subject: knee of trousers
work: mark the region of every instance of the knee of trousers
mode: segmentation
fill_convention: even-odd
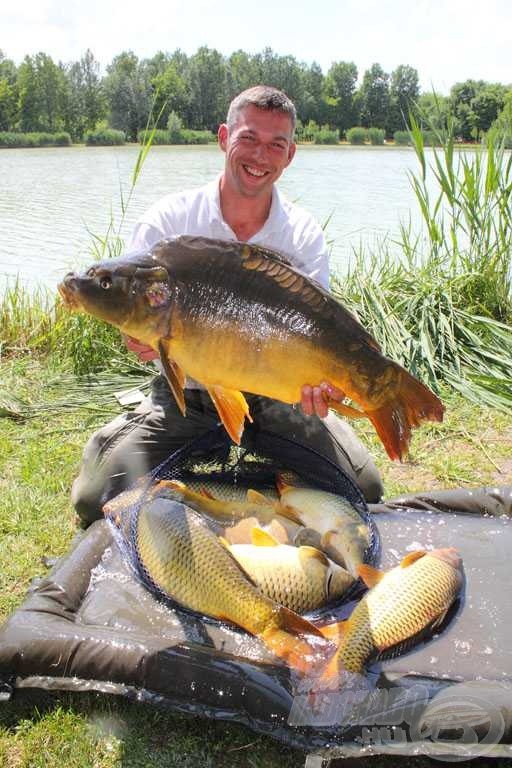
[[[122,414],[93,434],[85,445],[79,474],[73,483],[71,491],[71,501],[82,522],[87,525],[102,517],[102,507],[112,497],[126,488],[133,478],[123,465],[122,454],[129,455],[128,437],[139,422],[144,418],[144,414],[133,412],[129,414]]]

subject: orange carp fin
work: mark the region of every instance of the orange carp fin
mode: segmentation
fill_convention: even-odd
[[[158,346],[158,350],[164,371],[166,377],[173,395],[180,410],[184,417],[186,414],[186,409],[184,392],[185,380],[185,375],[181,368],[173,361],[169,359],[166,348],[162,340],[159,340]]]
[[[367,564],[360,564],[357,568],[357,572],[360,578],[361,578],[368,588],[372,588],[382,580],[385,575],[385,572],[379,570]]]
[[[349,626],[350,619],[346,619],[338,622],[322,626],[319,629],[324,637],[337,645],[346,633]]]
[[[299,515],[292,506],[282,505],[279,509],[279,514],[297,524],[303,527],[302,521]]]
[[[425,420],[443,421],[444,407],[439,398],[424,385],[402,368],[400,374],[399,385],[395,395],[379,408],[366,412],[384,446],[389,457],[393,460],[402,459],[407,455],[411,436],[411,428],[416,427]]]
[[[260,492],[254,489],[248,489],[246,495],[247,501],[252,503],[257,504],[268,506],[273,506],[273,502],[265,496]]]
[[[208,392],[216,408],[220,418],[226,430],[233,441],[239,445],[244,428],[244,423],[246,416],[251,423],[252,421],[247,402],[244,396],[240,391],[227,389],[220,386],[213,386],[208,388]]]
[[[405,568],[411,565],[415,562],[423,557],[428,553],[424,550],[419,550],[410,553],[404,557],[400,563],[400,568]]]
[[[205,486],[201,487],[199,492],[201,496],[211,500],[217,500],[215,496],[206,488],[204,487]]]

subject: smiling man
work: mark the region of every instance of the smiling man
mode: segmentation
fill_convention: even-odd
[[[163,238],[181,235],[194,235],[253,243],[279,252],[304,274],[328,288],[329,276],[328,250],[322,229],[311,215],[285,198],[275,184],[295,156],[294,132],[296,117],[295,107],[288,97],[277,89],[261,85],[245,90],[231,102],[226,121],[218,129],[218,145],[225,155],[225,167],[220,177],[200,188],[169,195],[150,208],[135,226],[129,250],[136,251],[147,249]],[[163,376],[158,376],[154,382],[151,395],[134,412],[122,415],[93,435],[85,449],[81,471],[73,487],[73,501],[82,520],[87,524],[101,515],[101,506],[141,475],[153,468],[186,443],[217,425],[218,415],[206,391],[196,382],[189,380],[185,392],[187,417],[182,416]],[[372,459],[351,428],[341,419],[328,411],[323,393],[340,400],[344,394],[328,383],[304,382],[300,409],[267,398],[247,396],[255,428],[261,428],[309,446],[345,470],[358,484],[369,502],[378,501],[382,493],[381,480]],[[145,361],[156,358],[154,350],[128,337],[127,347]]]

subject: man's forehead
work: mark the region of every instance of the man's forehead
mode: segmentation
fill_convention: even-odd
[[[238,111],[233,127],[236,130],[250,130],[260,132],[267,132],[271,134],[275,137],[279,136],[284,139],[291,141],[292,137],[292,122],[291,117],[282,111],[269,109],[262,109],[253,105],[248,105]]]

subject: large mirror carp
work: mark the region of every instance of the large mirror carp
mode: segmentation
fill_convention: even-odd
[[[172,391],[181,410],[185,416],[184,384],[189,375],[206,387],[231,438],[239,444],[246,419],[252,420],[243,392],[261,395],[291,404],[300,402],[303,384],[317,385],[326,380],[342,390],[359,408],[329,399],[327,405],[343,415],[370,418],[391,459],[401,459],[407,452],[412,428],[425,420],[441,421],[444,409],[438,397],[397,363],[383,355],[377,343],[348,310],[322,287],[299,272],[280,255],[254,245],[184,235],[157,243],[150,251],[95,263],[82,275],[68,274],[58,288],[68,308],[84,311],[110,323],[158,351]]]

